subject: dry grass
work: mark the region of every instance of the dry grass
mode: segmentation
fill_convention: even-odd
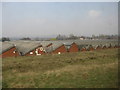
[[[19,88],[26,88],[31,87],[38,88],[67,88],[65,87],[72,88],[115,88],[117,87],[118,79],[118,54],[117,49],[109,49],[105,50],[102,50],[86,52],[70,53],[63,54],[59,55],[48,55],[29,57],[7,58],[3,59],[3,87],[7,87],[14,88],[12,87]]]

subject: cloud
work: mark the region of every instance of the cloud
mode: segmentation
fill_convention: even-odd
[[[90,17],[97,17],[101,15],[101,12],[99,11],[94,10],[90,10],[88,13]]]

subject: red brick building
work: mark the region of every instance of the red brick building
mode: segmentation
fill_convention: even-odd
[[[67,52],[78,52],[79,50],[77,45],[74,41],[73,43],[64,43],[64,44],[66,48]]]
[[[33,50],[31,50],[24,54],[24,56],[30,56],[41,55],[45,54],[44,50],[42,46],[38,46],[38,47],[33,48]]]
[[[2,45],[2,51],[0,53],[0,57],[4,58],[7,57],[15,57],[19,56],[19,55],[18,51],[17,51],[15,46],[12,44],[7,42],[3,42]]]
[[[47,53],[57,54],[66,53],[67,51],[64,45],[65,44],[59,43],[54,43],[46,49]]]
[[[85,46],[86,50],[89,51],[93,51],[94,49],[95,48],[91,45],[89,45]]]
[[[87,51],[87,48],[85,48],[89,45],[87,44],[83,44],[80,42],[76,42],[77,46],[78,46],[78,50],[81,51]]]
[[[45,50],[53,44],[51,42],[43,41],[41,42],[40,42],[42,46],[45,53],[42,54],[46,54],[48,52]]]
[[[37,42],[15,42],[17,49],[19,52],[21,56],[30,56],[41,55],[45,53],[43,48],[41,44]]]

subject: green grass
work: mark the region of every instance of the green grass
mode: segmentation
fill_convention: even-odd
[[[118,86],[118,49],[105,49],[107,50],[89,51],[85,52],[69,53],[58,55],[48,55],[24,57],[10,58],[5,58],[2,60],[3,66],[3,87],[6,88],[117,88]]]

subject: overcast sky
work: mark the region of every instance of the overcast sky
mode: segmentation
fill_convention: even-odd
[[[17,3],[13,2],[7,3],[9,2],[6,2],[2,3],[2,36],[13,37],[33,37],[31,36],[35,37],[48,36],[61,34],[66,35],[72,34],[77,35],[81,35],[90,36],[94,34],[96,35],[103,34],[118,34],[118,3],[116,2],[83,2],[85,3],[79,2],[56,2],[58,3],[52,2],[43,2],[45,3],[39,2],[25,2],[21,3],[15,2]]]

